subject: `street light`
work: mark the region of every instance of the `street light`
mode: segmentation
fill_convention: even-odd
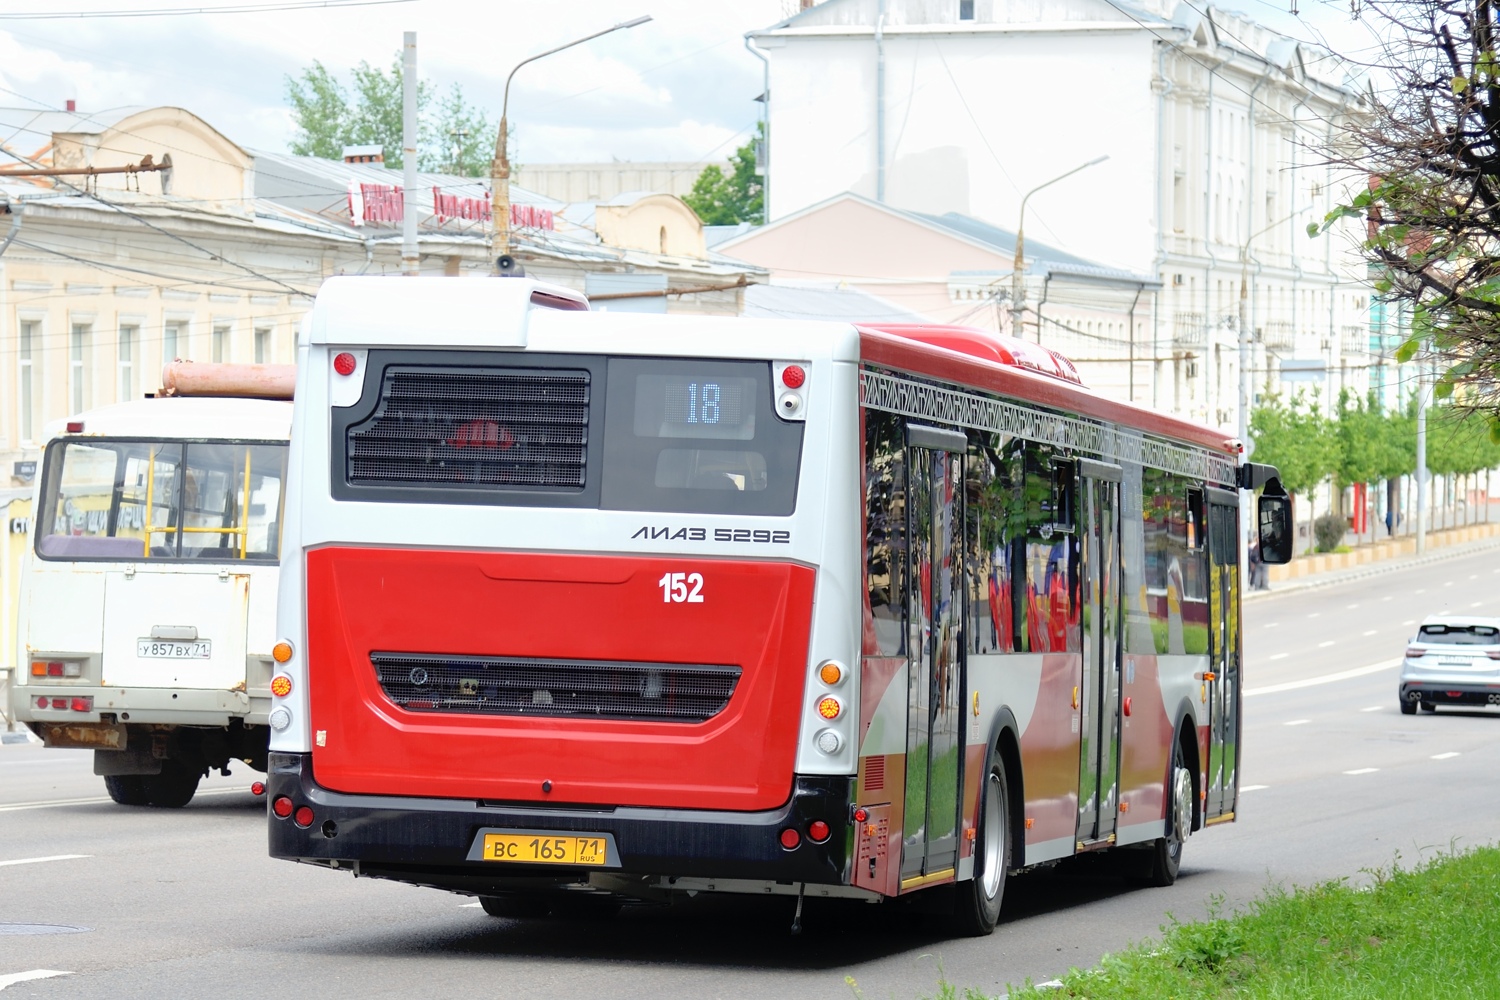
[[[1309,207],[1303,207],[1250,234],[1239,248],[1242,268],[1238,315],[1239,393],[1239,402],[1237,418],[1237,436],[1245,450],[1244,455],[1248,459],[1253,446],[1248,437],[1248,428],[1250,393],[1249,374],[1250,368],[1251,334],[1248,317],[1248,265],[1250,246],[1254,239],[1276,228],[1307,211]]]
[[[492,217],[495,230],[494,250],[497,262],[495,273],[499,273],[498,261],[501,256],[508,255],[510,247],[510,205],[509,188],[510,168],[507,149],[507,115],[509,86],[514,75],[522,66],[618,30],[632,28],[651,21],[649,14],[613,26],[529,57],[516,64],[507,77],[502,102],[502,111],[497,134],[495,153],[491,170],[492,192]]]
[[[1104,154],[1053,178],[1033,188],[1024,195],[1021,203],[1016,234],[1011,293],[1012,335],[1021,337],[1021,326],[1024,309],[1022,273],[1024,268],[1024,216],[1026,203],[1030,196],[1045,188],[1085,169],[1103,162],[1110,158],[1108,154]],[[1038,324],[1038,343],[1041,339],[1040,323]]]

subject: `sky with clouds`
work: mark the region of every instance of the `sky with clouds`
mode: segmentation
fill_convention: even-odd
[[[510,117],[522,163],[634,160],[708,161],[723,158],[747,138],[758,116],[762,64],[744,48],[744,32],[774,24],[796,7],[796,0],[412,0],[354,7],[145,17],[55,16],[83,12],[222,7],[234,0],[0,0],[0,107],[61,107],[71,98],[86,112],[133,104],[186,106],[244,147],[284,151],[294,130],[285,102],[286,80],[317,60],[342,75],[362,60],[387,66],[400,52],[404,30],[418,32],[419,73],[444,89],[456,81],[469,100],[497,116],[506,74],[525,57],[644,13],[653,16],[651,23],[609,35],[522,68],[512,85]],[[1246,14],[1290,35],[1352,53],[1370,44],[1370,28],[1350,16],[1349,0],[1303,0],[1300,18],[1274,0],[1241,0]],[[16,17],[44,11],[50,18]]]

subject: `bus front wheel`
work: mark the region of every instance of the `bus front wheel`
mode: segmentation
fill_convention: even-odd
[[[1152,865],[1145,882],[1150,885],[1164,887],[1174,884],[1179,873],[1184,844],[1192,829],[1192,799],[1194,784],[1193,772],[1186,766],[1181,740],[1176,740],[1174,744],[1171,766],[1166,790],[1167,808],[1164,835],[1151,845]]]

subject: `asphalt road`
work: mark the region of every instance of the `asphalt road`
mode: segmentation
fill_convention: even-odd
[[[863,997],[908,1000],[936,993],[939,978],[993,992],[1095,963],[1102,954],[1156,934],[1168,917],[1198,918],[1220,897],[1225,911],[1248,902],[1270,885],[1305,885],[1332,878],[1368,879],[1374,870],[1493,840],[1500,829],[1500,797],[1492,793],[1500,764],[1500,711],[1451,711],[1402,717],[1397,709],[1395,661],[1422,615],[1439,610],[1500,612],[1500,552],[1492,550],[1319,589],[1273,595],[1245,606],[1248,666],[1240,820],[1191,837],[1177,886],[1141,890],[1073,864],[1012,879],[1001,927],[989,939],[951,939],[920,916],[886,906],[808,901],[801,937],[788,935],[792,903],[784,899],[701,898],[672,909],[632,907],[611,923],[511,922],[488,917],[466,898],[266,859],[263,805],[244,791],[253,773],[213,779],[184,811],[125,809],[107,802],[86,753],[0,746],[0,997],[262,997],[275,992],[314,996],[555,998],[590,995],[695,1000],[718,997],[852,998],[849,976]],[[18,981],[13,977],[42,970],[68,975]]]

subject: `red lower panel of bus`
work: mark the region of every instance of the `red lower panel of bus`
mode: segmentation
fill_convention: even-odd
[[[691,558],[610,557],[346,548],[315,549],[307,555],[309,677],[316,778],[320,785],[344,792],[526,802],[758,810],[780,806],[790,796],[816,574],[812,569],[788,564]],[[733,666],[741,671],[726,706],[706,720],[691,723],[400,708],[382,688],[372,656],[505,657],[524,660]]]

